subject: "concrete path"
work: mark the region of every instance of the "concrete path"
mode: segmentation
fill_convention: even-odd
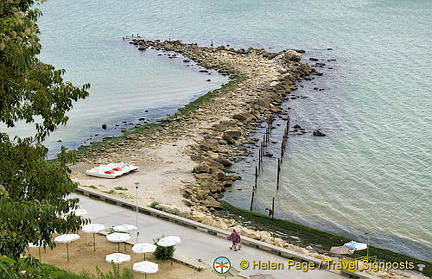
[[[256,274],[264,274],[271,275],[275,278],[318,278],[322,279],[333,278],[346,278],[342,276],[326,270],[310,269],[306,271],[300,270],[308,266],[300,266],[300,264],[289,266],[289,264],[295,264],[286,259],[271,253],[250,247],[244,246],[241,250],[236,252],[229,249],[231,242],[221,237],[215,236],[202,231],[189,228],[144,214],[137,214],[132,210],[87,197],[82,195],[75,194],[72,196],[80,198],[80,208],[87,210],[88,212],[84,217],[92,219],[92,223],[97,223],[104,224],[107,228],[122,224],[129,224],[136,225],[136,218],[139,235],[138,242],[144,242],[153,243],[153,239],[164,235],[166,236],[171,235],[178,236],[182,239],[182,243],[176,246],[176,255],[183,258],[188,258],[193,261],[205,263],[211,267],[216,258],[220,256],[224,256],[230,260],[232,267],[239,271],[241,275],[247,277]],[[131,234],[134,242],[136,241],[136,233],[134,230]]]

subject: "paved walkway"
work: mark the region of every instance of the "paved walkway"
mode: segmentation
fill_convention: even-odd
[[[138,242],[147,242],[152,243],[154,238],[171,235],[179,236],[182,240],[182,243],[176,247],[176,255],[193,260],[199,260],[211,267],[216,258],[220,256],[224,256],[230,259],[233,268],[240,271],[240,275],[247,277],[256,274],[267,274],[271,275],[275,278],[321,278],[325,279],[336,278],[346,278],[330,271],[314,269],[305,272],[301,270],[301,266],[294,266],[288,267],[288,260],[284,258],[271,253],[250,247],[244,246],[241,251],[236,252],[229,249],[230,241],[221,237],[215,236],[202,231],[189,228],[145,214],[137,214],[132,210],[80,195],[75,194],[72,196],[80,198],[80,208],[87,210],[88,212],[84,217],[92,219],[92,223],[97,223],[104,224],[107,228],[121,224],[137,224],[139,235]],[[132,240],[136,241],[136,233],[132,231]],[[248,268],[242,270],[241,265],[248,265]],[[273,269],[267,264],[274,263]]]

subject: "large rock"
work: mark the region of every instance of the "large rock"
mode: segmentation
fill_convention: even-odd
[[[217,147],[212,144],[208,142],[201,142],[203,143],[199,144],[199,148],[204,151],[217,151]]]
[[[247,228],[242,228],[240,232],[241,235],[247,237],[258,240],[260,239],[260,235],[255,231]]]
[[[223,208],[220,202],[219,202],[212,197],[210,196],[208,196],[203,202],[203,206],[208,207],[206,208],[221,209]]]
[[[219,158],[215,160],[223,165],[223,166],[228,167],[232,165],[232,162],[230,160],[223,157],[219,157]]]
[[[282,239],[280,238],[274,238],[274,245],[278,246],[279,247],[283,247],[281,248],[285,247],[286,242]]]
[[[228,225],[222,220],[218,219],[219,220],[215,220],[215,222],[213,224],[214,227],[219,228],[223,230],[227,230],[228,229]]]
[[[212,226],[213,226],[214,222],[215,222],[212,216],[210,216],[206,215],[202,220],[201,223],[205,225]]]
[[[193,221],[200,222],[204,221],[202,220],[207,216],[204,213],[196,211],[193,212],[191,217]]]
[[[316,130],[313,132],[313,136],[325,136],[327,135],[318,130]]]
[[[283,55],[283,59],[296,62],[300,62],[302,58],[302,55],[298,52],[294,50],[287,50],[281,55]]]
[[[225,133],[232,137],[234,139],[238,139],[242,136],[242,132],[237,130],[228,130],[226,131],[225,132]]]
[[[260,240],[261,241],[269,244],[273,244],[273,239],[274,238],[270,237],[264,235],[261,235]]]
[[[270,232],[266,231],[261,231],[257,232],[260,236],[262,238],[270,238],[272,237]]]
[[[235,139],[225,132],[224,132],[222,136],[222,139],[226,141],[226,142],[230,144],[234,144],[236,143]]]
[[[200,163],[199,165],[195,166],[193,170],[191,171],[194,173],[209,173],[210,171],[210,166],[206,163]]]
[[[250,113],[240,113],[242,114],[237,114],[233,115],[233,118],[242,122],[248,122],[255,118],[255,116]]]

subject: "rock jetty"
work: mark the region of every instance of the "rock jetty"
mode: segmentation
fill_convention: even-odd
[[[249,137],[248,129],[251,123],[261,122],[270,116],[281,112],[280,104],[289,98],[290,92],[297,89],[294,83],[299,80],[311,80],[315,74],[320,74],[313,68],[300,62],[302,56],[299,50],[285,50],[275,53],[256,48],[240,49],[227,48],[223,46],[215,47],[201,47],[196,44],[186,44],[179,41],[151,41],[138,38],[130,42],[140,50],[151,48],[158,51],[169,52],[170,58],[174,55],[184,57],[183,62],[188,64],[192,61],[205,69],[213,69],[224,75],[230,75],[231,81],[225,88],[213,91],[210,99],[202,104],[196,109],[187,113],[179,113],[174,117],[167,119],[150,133],[144,133],[148,127],[143,127],[123,140],[100,147],[90,147],[86,153],[80,155],[81,160],[89,162],[102,157],[106,159],[112,154],[120,152],[124,153],[131,152],[139,146],[151,146],[169,143],[179,139],[192,139],[194,143],[187,147],[187,154],[197,165],[189,171],[193,173],[195,180],[192,187],[183,189],[184,202],[187,206],[213,210],[221,207],[218,198],[225,191],[225,187],[231,186],[238,177],[229,175],[226,171],[232,163],[245,154],[245,145],[256,140]]]

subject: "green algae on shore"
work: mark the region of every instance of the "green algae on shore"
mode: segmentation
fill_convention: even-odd
[[[320,253],[327,253],[332,246],[340,246],[352,239],[311,228],[306,226],[275,218],[275,219],[265,215],[238,208],[222,200],[223,209],[215,213],[222,217],[227,217],[238,220],[243,223],[247,222],[249,226],[259,230],[265,230],[277,235],[277,232],[282,232],[279,237],[290,243],[304,247],[311,246]],[[423,273],[425,276],[432,277],[432,262],[423,261],[412,257],[381,248],[370,246],[369,255],[376,256],[378,261],[382,261],[396,263],[409,261],[413,263],[416,271],[418,264],[425,264]],[[366,256],[366,250],[356,252],[356,256]]]

